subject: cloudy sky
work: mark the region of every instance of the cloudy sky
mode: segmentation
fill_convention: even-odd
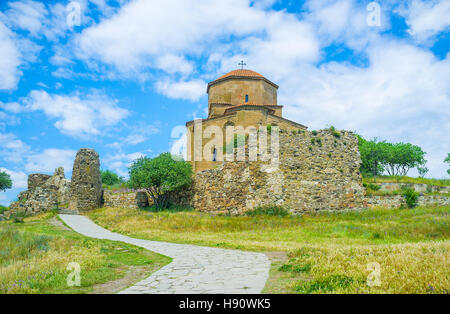
[[[10,174],[14,181],[14,189],[0,194],[0,203],[7,204],[26,186],[27,175],[34,172],[51,173],[58,166],[64,166],[68,178],[76,151],[82,147],[91,147],[100,152],[102,167],[126,175],[129,162],[142,155],[154,156],[171,148],[177,140],[177,127],[194,118],[205,117],[207,105],[206,83],[237,67],[239,60],[245,60],[249,68],[262,74],[279,85],[279,103],[285,106],[284,115],[315,130],[331,126],[356,131],[364,136],[393,142],[402,141],[419,145],[426,151],[430,177],[446,178],[446,167],[443,161],[450,149],[450,0],[377,1],[333,0],[328,1],[224,0],[146,0],[4,1],[0,3],[0,168]]]

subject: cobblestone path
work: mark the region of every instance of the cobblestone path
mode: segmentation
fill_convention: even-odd
[[[173,261],[157,271],[147,278],[118,293],[232,293],[260,293],[264,286],[269,275],[270,262],[265,254],[199,246],[137,239],[111,232],[99,226],[86,217],[78,215],[65,215],[59,214],[60,218],[75,231],[89,237],[101,239],[106,239],[124,242],[145,248],[152,251],[171,257]]]

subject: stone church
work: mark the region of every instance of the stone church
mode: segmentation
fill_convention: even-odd
[[[274,83],[262,75],[254,71],[246,69],[238,69],[228,73],[209,83],[207,87],[208,99],[208,117],[201,120],[202,144],[202,149],[210,139],[203,136],[204,130],[212,126],[216,126],[222,129],[223,134],[226,134],[226,126],[240,126],[247,130],[248,127],[260,128],[268,125],[273,126],[277,126],[281,129],[286,130],[307,130],[306,126],[287,119],[283,118],[282,113],[283,106],[277,104],[277,94],[278,86]],[[196,172],[214,168],[217,164],[214,151],[213,157],[207,158],[195,158],[194,141],[188,139],[188,160],[192,161],[193,169]],[[188,138],[193,140],[195,131],[194,123],[198,120],[193,120],[186,123],[188,131]],[[223,145],[226,145],[225,135],[223,136]]]

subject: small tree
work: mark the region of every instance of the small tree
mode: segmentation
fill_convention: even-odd
[[[146,157],[142,157],[134,161],[132,165],[129,168],[129,173],[130,177],[129,184],[131,188],[140,188],[145,189],[152,199],[155,206],[159,209],[167,208],[169,204],[169,197],[170,193],[187,186],[191,183],[192,169],[190,163],[180,160],[174,160],[170,153],[164,153],[153,159]]]
[[[368,141],[360,136],[358,136],[359,149],[362,162],[360,171],[364,175],[371,175],[375,177],[382,174],[384,170],[383,163],[386,158],[386,142],[377,142],[377,139],[375,139]]]
[[[0,191],[4,191],[7,189],[13,188],[12,187],[12,181],[10,177],[10,175],[3,171],[0,171]]]
[[[418,166],[417,168],[419,175],[419,177],[423,178],[428,172],[430,170],[424,165],[420,165],[422,166]]]
[[[124,178],[120,177],[115,173],[109,170],[101,170],[101,175],[102,183],[110,186],[113,185],[124,182]]]
[[[450,153],[448,153],[448,155],[444,161],[445,163],[449,164],[449,168],[450,166]],[[450,176],[450,169],[448,169],[447,172]]]

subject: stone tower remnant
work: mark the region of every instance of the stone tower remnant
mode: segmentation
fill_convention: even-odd
[[[77,153],[73,167],[71,185],[69,205],[69,210],[89,210],[101,207],[102,187],[99,156],[97,152],[92,149],[82,148]]]

